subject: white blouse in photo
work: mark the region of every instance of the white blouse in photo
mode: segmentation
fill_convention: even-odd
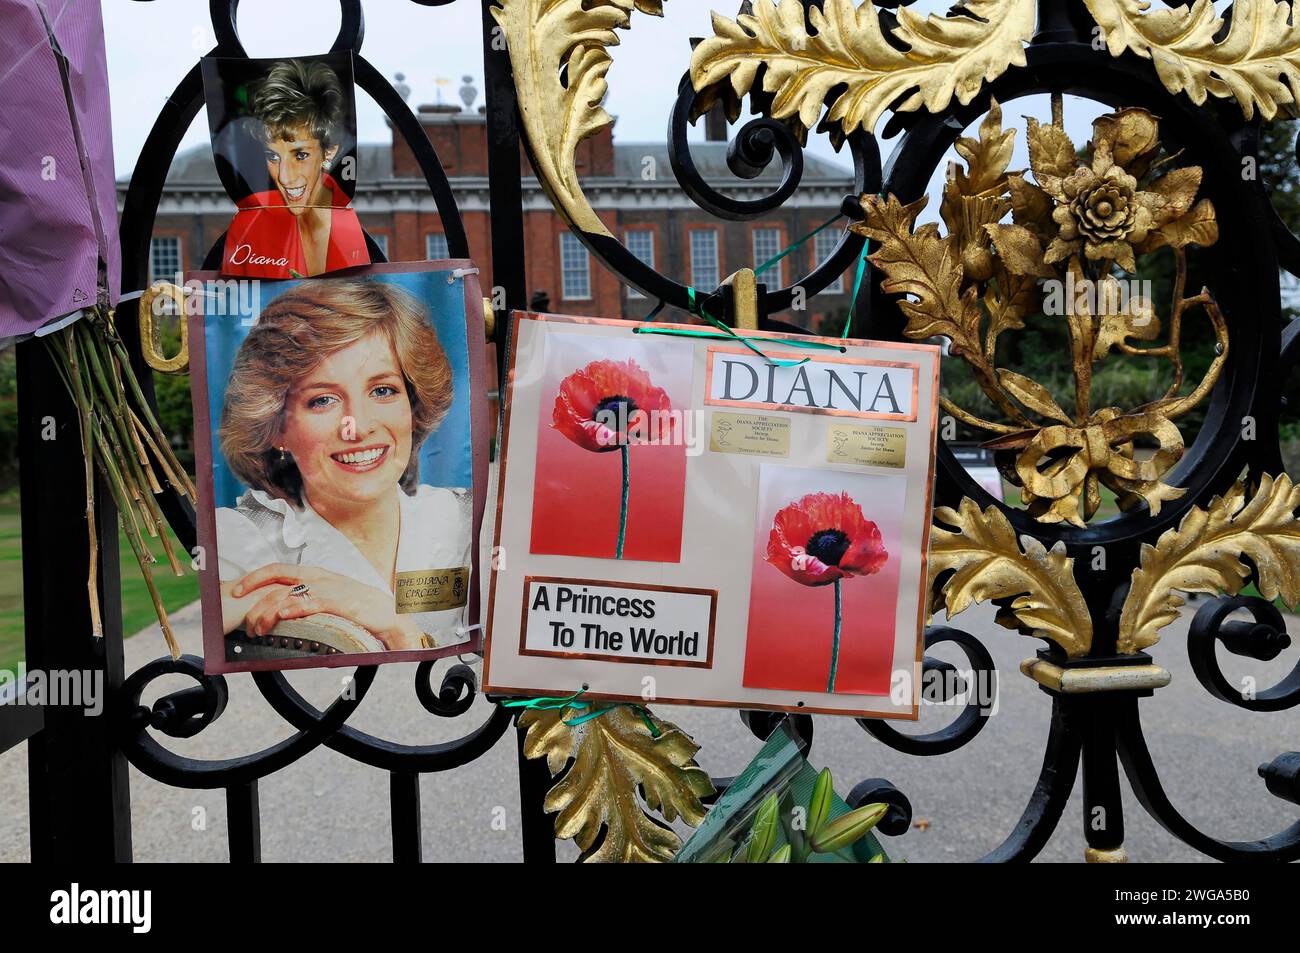
[[[220,581],[231,582],[262,566],[274,563],[311,566],[334,572],[387,593],[393,589],[346,536],[315,512],[306,500],[301,508],[259,490],[248,489],[233,506],[216,509],[216,528]],[[396,486],[401,521],[395,572],[423,572],[471,566],[472,495],[469,490],[437,487],[420,484],[412,497]],[[441,647],[469,640],[469,634],[456,631],[464,625],[465,607],[409,614],[411,619]]]

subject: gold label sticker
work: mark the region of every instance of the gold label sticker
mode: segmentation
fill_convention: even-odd
[[[396,611],[401,614],[448,610],[465,606],[467,601],[470,567],[422,570],[396,573]]]
[[[709,449],[714,452],[745,454],[772,457],[788,457],[790,441],[790,419],[782,417],[775,417],[753,414],[739,414],[716,412],[712,415],[712,426]]]
[[[829,429],[828,462],[897,468],[905,466],[906,435],[904,428],[835,423]]]

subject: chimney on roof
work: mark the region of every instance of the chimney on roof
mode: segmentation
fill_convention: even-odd
[[[478,94],[478,90],[472,85],[473,77],[469,75],[462,76],[463,85],[459,90],[459,94],[464,105],[466,111],[472,111],[474,103]]]

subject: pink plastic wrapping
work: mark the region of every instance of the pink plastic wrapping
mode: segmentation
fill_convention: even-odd
[[[121,285],[110,111],[102,20],[99,0],[0,0],[0,153],[5,159],[0,165],[0,341],[26,334],[98,302],[114,305]]]

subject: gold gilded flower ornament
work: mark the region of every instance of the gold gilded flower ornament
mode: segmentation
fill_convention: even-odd
[[[1065,260],[1081,251],[1090,261],[1110,259],[1129,272],[1137,270],[1132,245],[1144,241],[1152,225],[1152,207],[1160,201],[1154,193],[1138,191],[1136,178],[1115,162],[1104,142],[1096,149],[1092,167],[1081,166],[1064,179],[1055,179],[1043,188],[1058,203],[1051,216],[1060,230],[1045,252],[1044,261],[1049,264]]]
[[[884,291],[905,295],[898,303],[907,319],[906,336],[916,339],[945,336],[1005,421],[986,420],[943,398],[944,409],[969,426],[994,435],[985,446],[1016,454],[1013,471],[1028,509],[1039,521],[1085,525],[1100,505],[1102,485],[1111,489],[1125,509],[1144,501],[1152,513],[1185,491],[1161,480],[1184,453],[1183,438],[1174,422],[1208,395],[1228,355],[1227,324],[1209,291],[1186,295],[1187,247],[1213,245],[1219,236],[1212,204],[1205,199],[1193,206],[1202,179],[1199,167],[1165,169],[1157,119],[1143,109],[1127,109],[1098,118],[1083,156],[1060,125],[1027,120],[1031,178],[1008,170],[1015,130],[1003,130],[1001,108],[994,101],[975,138],[963,137],[955,146],[966,165],[949,176],[940,211],[947,235],[934,223],[914,225],[926,200],[904,206],[894,197],[863,196],[864,220],[850,227],[879,244],[870,259],[884,273]],[[1075,385],[1073,411],[1067,412],[1044,385],[997,364],[997,341],[1040,310],[1051,320],[1062,320],[1068,328]],[[1093,364],[1115,356],[1169,360],[1174,379],[1162,398],[1137,408],[1091,406]],[[1173,250],[1176,272],[1165,344],[1153,344],[1162,330],[1152,301],[1140,295],[1128,296],[1122,275],[1136,271],[1136,256],[1168,246]],[[1216,355],[1204,378],[1186,394],[1179,342],[1185,313],[1199,305],[1216,331]],[[1154,446],[1154,452],[1139,458],[1137,443]]]

